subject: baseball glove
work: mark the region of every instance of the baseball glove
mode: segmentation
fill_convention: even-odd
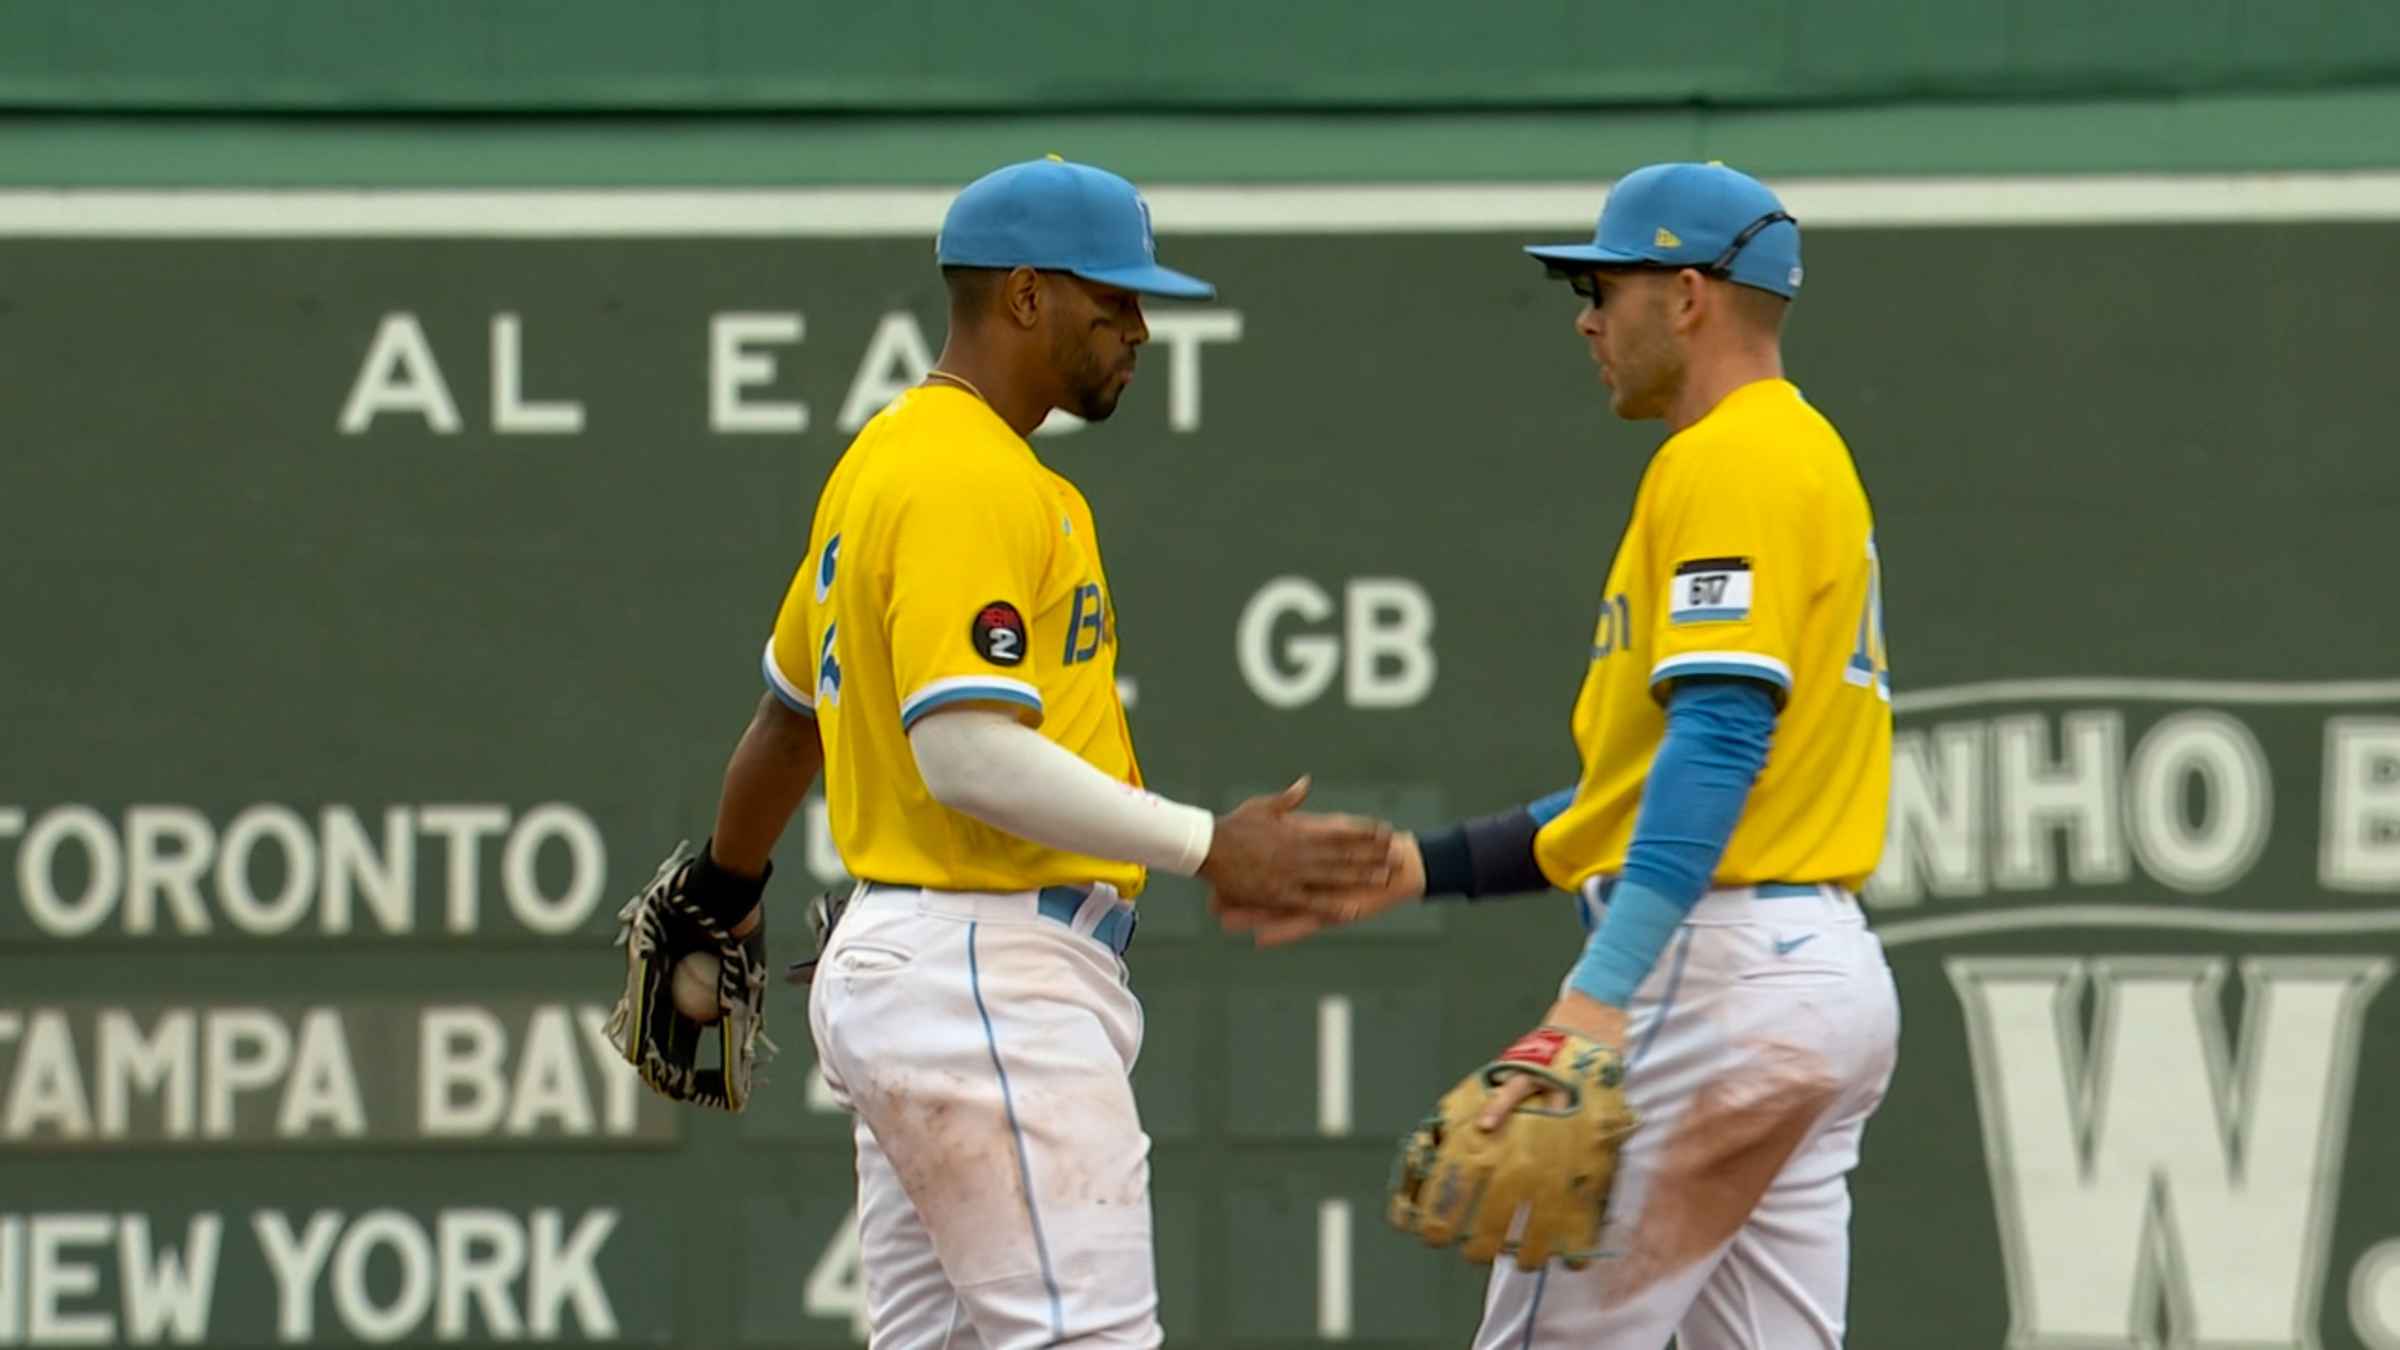
[[[621,909],[616,944],[627,948],[626,982],[605,1029],[611,1041],[648,1086],[668,1099],[735,1112],[743,1110],[751,1094],[754,1068],[776,1049],[763,1033],[766,978],[763,911],[750,933],[737,939],[731,931],[757,907],[767,876],[751,881],[720,870],[704,851],[695,858],[684,841],[678,843],[643,890]],[[696,952],[717,958],[716,1015],[702,1022],[678,1010],[672,986],[677,963]],[[699,1066],[700,1045],[713,1034],[718,1047],[716,1068]]]
[[[1460,1243],[1466,1260],[1487,1265],[1504,1251],[1530,1272],[1556,1257],[1579,1269],[1598,1255],[1620,1148],[1637,1123],[1622,1092],[1623,1066],[1617,1052],[1565,1029],[1545,1026],[1525,1035],[1489,1064],[1463,1078],[1403,1141],[1393,1172],[1387,1219],[1435,1248]],[[1527,1098],[1497,1131],[1487,1132],[1476,1122],[1494,1088],[1515,1074],[1537,1077],[1556,1095]]]

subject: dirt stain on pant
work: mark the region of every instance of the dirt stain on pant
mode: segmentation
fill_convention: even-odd
[[[1139,1123],[1126,1080],[1092,1072],[1026,1086],[1018,1096],[1018,1118],[1035,1156],[1036,1184],[1044,1208],[1070,1212],[1092,1207],[1132,1207],[1146,1204],[1147,1190]]]
[[[1839,1083],[1821,1055],[1795,1046],[1759,1045],[1739,1070],[1702,1088],[1663,1149],[1625,1255],[1612,1271],[1611,1290],[1616,1298],[1631,1298],[1661,1279],[1710,1255],[1737,1233],[1806,1135],[1839,1095]]]
[[[1014,1138],[1002,1103],[956,1072],[900,1070],[873,1074],[858,1103],[881,1149],[889,1159],[912,1206],[927,1220],[978,1223],[1022,1222],[1025,1198]]]

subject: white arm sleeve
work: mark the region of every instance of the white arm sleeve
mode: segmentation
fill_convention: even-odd
[[[1118,781],[1003,712],[963,707],[921,717],[908,732],[913,755],[928,790],[942,804],[999,829],[1043,845],[1093,857],[1125,860],[1183,875],[1196,875],[1213,840],[1213,814]]]

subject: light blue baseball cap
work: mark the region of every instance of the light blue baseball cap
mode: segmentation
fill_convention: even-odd
[[[1799,227],[1770,189],[1750,176],[1718,163],[1677,162],[1647,165],[1623,176],[1608,193],[1591,243],[1528,246],[1524,251],[1558,269],[1576,270],[1602,266],[1645,266],[1687,267],[1788,298],[1795,297],[1802,280]]]
[[[1104,169],[1052,156],[1002,167],[969,184],[950,204],[935,250],[940,264],[993,268],[1031,267],[1059,271],[1140,293],[1185,299],[1210,299],[1216,294],[1212,284],[1158,264],[1148,205],[1129,181]]]

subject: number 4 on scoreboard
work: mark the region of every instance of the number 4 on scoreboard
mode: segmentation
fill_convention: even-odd
[[[812,1318],[847,1318],[853,1339],[862,1344],[868,1340],[868,1307],[856,1210],[853,1206],[809,1274],[803,1292],[803,1311]]]

